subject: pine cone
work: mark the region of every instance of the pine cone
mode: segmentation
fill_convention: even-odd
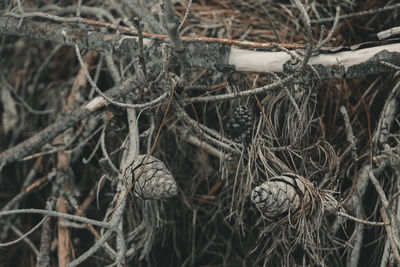
[[[300,176],[288,173],[285,173],[280,176],[274,177],[253,189],[251,197],[252,201],[260,211],[265,218],[270,221],[275,221],[285,220],[289,218],[295,219],[299,213],[307,208],[311,202],[311,195],[308,187],[311,185],[306,179]]]
[[[252,126],[253,124],[251,112],[246,106],[238,106],[234,111],[228,123],[228,130],[231,138],[235,139],[233,140],[239,142],[244,141],[247,143],[251,143]]]
[[[177,195],[178,192],[177,185],[172,175],[166,167],[164,163],[160,160],[152,156],[147,159],[147,155],[138,155],[134,160],[125,170],[125,176],[129,175],[133,176],[131,181],[134,181],[134,185],[133,190],[135,195],[140,198],[145,199],[151,199],[166,200],[166,199]]]

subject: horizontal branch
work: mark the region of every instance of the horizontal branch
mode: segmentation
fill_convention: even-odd
[[[21,24],[21,19],[2,16],[0,20],[0,34],[11,35],[40,39],[71,46],[78,45],[81,49],[97,50],[125,56],[137,56],[137,37],[134,30],[124,28],[123,32],[130,35],[125,35],[118,32],[112,33],[101,33],[97,27],[112,27],[109,24],[88,20],[86,24],[96,24],[97,30],[86,27],[81,27],[76,23],[62,24],[51,22],[41,22],[35,21],[30,18],[24,18]],[[291,69],[284,69],[291,58],[286,52],[276,52],[256,51],[234,48],[236,46],[267,49],[274,47],[269,43],[264,44],[214,38],[196,37],[184,37],[182,40],[192,68],[207,68],[222,71],[229,71],[233,70],[245,72],[283,72],[290,73]],[[317,71],[318,75],[310,68],[306,69],[301,77],[304,81],[316,79],[349,78],[391,71],[392,69],[387,65],[382,64],[382,61],[398,66],[400,65],[400,43],[385,45],[335,53],[321,53],[310,58],[309,63]],[[163,42],[169,42],[166,36],[144,33],[145,43],[152,39],[160,49]],[[292,45],[293,48],[301,48],[301,45]],[[115,29],[119,27],[114,25]]]
[[[365,75],[374,74],[391,71],[391,68],[382,64],[381,60],[399,66],[400,64],[400,43],[394,44],[384,45],[380,46],[336,53],[326,54],[319,54],[311,57],[307,63],[315,68],[321,78],[351,78]],[[251,51],[232,48],[229,58],[229,64],[235,66],[235,70],[249,72],[286,72],[291,70],[285,70],[285,63],[292,59],[288,53],[282,52]],[[318,78],[314,72],[310,69],[303,74],[303,80],[309,80],[314,78]]]
[[[45,216],[59,217],[84,223],[101,227],[108,228],[114,228],[114,225],[111,224],[106,222],[91,219],[75,215],[53,211],[51,210],[36,209],[30,208],[32,209],[20,209],[5,211],[1,211],[0,213],[0,217],[13,215],[16,214],[41,214]]]
[[[77,45],[82,49],[95,50],[112,53],[118,55],[134,57],[138,55],[138,37],[134,35],[136,31],[131,31],[129,35],[123,35],[119,33],[103,33],[98,30],[100,25],[97,25],[97,30],[86,27],[80,27],[78,23],[61,24],[52,22],[43,22],[35,21],[29,18],[24,18],[21,24],[21,19],[4,16],[0,18],[0,34],[40,39],[57,43],[64,45],[73,46]],[[184,44],[189,57],[191,60],[190,64],[195,67],[208,68],[216,69],[221,68],[226,65],[229,52],[230,43],[200,43],[187,40]],[[169,41],[167,36],[143,34],[145,44],[153,40],[161,50],[161,43]],[[160,60],[160,67],[162,64],[161,57]],[[272,47],[270,45],[265,47]]]

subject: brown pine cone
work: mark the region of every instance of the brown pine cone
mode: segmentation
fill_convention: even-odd
[[[260,211],[265,218],[270,221],[278,221],[289,218],[294,219],[300,212],[308,207],[311,201],[311,195],[308,187],[309,182],[306,179],[294,174],[285,173],[280,176],[272,178],[260,185],[254,188],[252,192],[251,199],[252,201]]]
[[[132,176],[132,180],[134,184],[133,189],[135,195],[140,198],[145,199],[150,199],[165,200],[171,197],[176,196],[178,192],[177,185],[172,175],[162,161],[152,156],[142,155],[138,155],[134,160],[125,170],[125,176],[130,175]]]

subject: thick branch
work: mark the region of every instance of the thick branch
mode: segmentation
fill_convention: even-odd
[[[137,56],[137,36],[123,35],[116,33],[102,33],[89,28],[73,27],[67,24],[63,25],[51,22],[38,22],[31,19],[25,18],[19,28],[20,19],[9,17],[0,17],[0,34],[13,35],[40,39],[71,46],[78,44],[80,48],[110,52],[118,55]],[[233,70],[247,72],[291,72],[284,68],[284,64],[290,60],[290,55],[284,52],[252,51],[230,47],[238,43],[233,40],[206,38],[182,38],[186,53],[192,67],[213,69],[222,71],[227,70]],[[400,62],[400,43],[391,44],[336,53],[323,53],[311,57],[308,63],[318,72],[318,77],[310,68],[306,68],[301,78],[305,81],[323,78],[349,78],[391,71],[393,70],[380,62],[384,61],[399,66]],[[150,42],[148,38],[155,39],[161,50],[161,43],[168,42],[167,36],[144,34],[144,42]],[[261,48],[272,48],[271,44],[258,47]]]
[[[380,63],[380,61],[390,62],[395,65],[400,65],[400,42],[393,44],[350,51],[328,54],[321,54],[311,57],[308,63],[316,69],[321,78],[350,78],[391,71],[391,68]],[[236,49],[232,48],[229,58],[229,64],[235,66],[236,71],[261,72],[291,72],[285,69],[284,64],[290,60],[291,56],[284,52],[271,52],[249,51],[241,49]],[[309,80],[318,78],[310,69],[306,69],[302,76],[302,80]]]

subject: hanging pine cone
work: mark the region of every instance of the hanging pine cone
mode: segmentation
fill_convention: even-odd
[[[280,176],[272,178],[253,189],[251,197],[252,202],[253,202],[267,220],[276,222],[282,220],[292,219],[295,219],[300,213],[304,213],[310,206],[312,198],[312,191],[313,185],[306,179],[300,176],[288,173],[285,173]]]
[[[252,127],[253,124],[251,112],[248,107],[244,106],[238,106],[234,111],[228,123],[228,129],[230,137],[233,138],[234,141],[239,142],[245,141],[247,143],[251,143]]]
[[[160,160],[152,156],[147,159],[148,155],[138,155],[134,160],[125,170],[125,176],[130,175],[132,176],[132,180],[134,183],[133,190],[135,195],[140,198],[145,199],[151,199],[166,200],[166,199],[177,195],[178,192],[177,185],[172,175],[166,167],[164,163]]]

